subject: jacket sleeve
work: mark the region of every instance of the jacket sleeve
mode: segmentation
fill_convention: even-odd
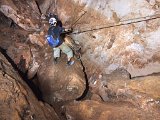
[[[61,33],[65,32],[65,28],[61,27],[59,27],[59,29],[60,33]]]

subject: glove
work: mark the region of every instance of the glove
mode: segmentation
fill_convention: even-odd
[[[71,28],[69,29],[65,29],[66,32],[72,32],[74,30]]]

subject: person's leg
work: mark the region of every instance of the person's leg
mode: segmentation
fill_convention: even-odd
[[[53,48],[53,50],[54,62],[57,63],[57,60],[60,56],[60,48],[58,46],[57,48]]]
[[[66,63],[71,64],[75,63],[73,62],[75,61],[71,60],[73,57],[73,52],[71,48],[69,47],[64,43],[59,47],[62,51],[62,52],[66,54],[67,56],[68,62]]]
[[[78,59],[80,59],[81,55],[81,51],[80,53],[81,49],[81,47],[78,42],[77,44],[76,41],[75,41],[68,35],[67,34],[64,38],[65,44],[66,44],[70,47],[71,47],[72,50],[74,50],[74,56]]]

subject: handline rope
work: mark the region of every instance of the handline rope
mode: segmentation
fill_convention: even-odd
[[[83,11],[85,12],[77,19],[76,20],[73,24],[72,22],[71,28],[73,28],[73,25],[74,27],[76,23],[87,13],[87,11]]]
[[[109,25],[104,26],[106,25],[101,26],[103,25],[95,26],[97,27],[93,28],[91,27],[87,29],[83,28],[80,28],[78,31],[78,29],[72,32],[71,34],[78,34],[87,32],[92,31],[104,29],[113,27],[125,25],[135,23],[146,21],[160,18],[160,14],[156,14],[154,15],[143,17],[137,18],[125,20],[118,23],[114,23]]]

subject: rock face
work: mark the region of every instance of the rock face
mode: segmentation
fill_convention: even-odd
[[[141,110],[133,105],[128,103],[123,102],[115,103],[102,103],[95,101],[86,100],[86,101],[74,103],[67,106],[66,107],[66,114],[67,120],[103,120],[133,120],[137,119],[144,120],[148,120],[152,119],[159,120],[160,118],[158,115],[159,114],[157,110],[157,113],[153,113],[151,116],[152,111],[149,111]]]
[[[67,105],[65,105],[65,110],[66,116],[68,120],[84,120],[88,119],[97,120],[111,120],[109,119],[118,120],[133,120],[137,119],[144,120],[148,120],[152,119],[159,120],[160,100],[159,102],[160,95],[158,91],[160,90],[159,83],[160,77],[159,75],[149,76],[145,77],[135,78],[132,80],[127,79],[126,77],[124,78],[120,77],[120,74],[114,72],[114,76],[110,76],[111,80],[107,81],[108,80],[103,80],[102,77],[93,82],[93,84],[90,83],[91,91],[92,95],[90,98],[90,100],[86,100],[78,102],[73,102]]]
[[[22,120],[20,119],[29,120],[35,119],[42,120],[59,120],[56,114],[53,109],[48,105],[38,101],[34,94],[32,93],[30,88],[27,85],[22,79],[19,75],[12,67],[10,64],[0,52],[0,109],[0,119],[3,120]]]
[[[0,11],[6,15],[6,16],[10,18],[17,24],[21,27],[26,30],[31,31],[39,30],[40,26],[40,19],[41,15],[37,5],[35,1],[33,0],[27,0],[22,2],[22,1],[6,0],[1,0],[0,5]]]
[[[75,64],[71,66],[67,66],[66,64],[66,60],[68,60],[64,57],[62,57],[58,62],[57,64],[54,64],[53,60],[47,61],[48,63],[43,63],[38,71],[37,77],[38,75],[38,80],[39,86],[42,92],[43,98],[46,101],[51,104],[55,104],[53,103],[57,101],[62,101],[73,100],[78,98],[81,97],[84,92],[86,88],[86,84],[85,77],[83,71],[82,65],[77,60]]]
[[[95,100],[97,99],[94,99],[95,94],[101,97],[101,101],[109,101],[114,98],[111,97],[121,98],[119,97],[124,96],[125,96],[125,100],[124,98],[123,101],[129,100],[134,102],[134,104],[141,104],[140,101],[146,101],[150,99],[155,100],[159,100],[160,95],[158,91],[160,90],[159,84],[160,84],[159,78],[160,80],[160,76],[159,74],[150,76],[136,78],[132,79],[128,78],[128,73],[125,71],[121,69],[114,71],[109,75],[105,76],[99,75],[99,77],[97,78],[95,77],[90,80],[89,84],[92,95],[91,99]],[[136,102],[139,101],[139,103]],[[127,96],[127,100],[126,98]]]
[[[160,99],[159,75],[135,78],[132,77],[147,75],[156,72],[160,72],[160,46],[159,40],[160,30],[159,16],[160,12],[160,0],[101,0],[97,1],[89,0],[35,0],[18,1],[14,0],[1,0],[0,5],[0,47],[6,50],[6,52],[22,72],[27,73],[30,79],[37,75],[36,85],[40,88],[42,95],[44,101],[52,105],[58,104],[58,102],[66,104],[57,108],[58,115],[66,115],[66,119],[71,120],[86,120],[90,119],[95,120],[133,120],[137,119],[146,120],[159,120],[160,103]],[[33,94],[30,89],[25,83],[19,75],[12,67],[4,57],[0,53],[0,108],[0,119],[21,119],[56,120],[58,118],[54,111],[50,106],[38,101]],[[66,57],[63,53],[60,60],[55,65],[52,59],[52,48],[48,47],[44,40],[48,27],[48,22],[42,19],[41,13],[46,14],[49,12],[57,14],[62,21],[64,27],[73,27],[72,38],[82,45],[82,62],[85,68],[87,74],[89,86],[86,85],[84,70],[81,63],[77,59],[73,66],[66,66]],[[83,99],[90,99],[81,101],[72,101],[86,94],[86,86],[90,88],[87,96]],[[23,31],[18,26],[24,29]],[[100,29],[104,27],[106,29]],[[61,112],[61,107],[63,111]]]
[[[19,28],[15,30],[15,28],[9,28],[7,23],[5,27],[5,25],[0,25],[1,27],[6,29],[4,31],[0,33],[0,36],[2,36],[1,42],[4,43],[0,45],[0,47],[1,47],[7,51],[7,53],[18,67],[21,71],[28,74],[28,79],[32,79],[36,74],[38,70],[38,82],[39,87],[42,92],[44,100],[52,104],[56,99],[61,100],[69,100],[76,99],[82,96],[83,92],[85,91],[86,87],[85,75],[83,71],[83,68],[80,61],[76,60],[76,61],[75,65],[69,67],[66,64],[67,59],[62,55],[61,62],[56,65],[54,65],[53,60],[51,60],[53,55],[53,51],[52,48],[47,45],[45,41],[45,37],[47,25],[43,25],[46,27],[43,31],[36,33],[37,32],[32,33],[28,33],[23,30],[19,30]],[[4,18],[0,21],[8,20],[3,16]],[[9,38],[7,37],[10,36]]]
[[[146,75],[158,72],[160,72],[159,56],[160,46],[159,40],[160,34],[159,19],[160,15],[159,4],[160,4],[158,0],[140,0],[142,1],[136,0],[129,0],[131,1],[123,0],[118,0],[108,1],[102,0],[98,1],[86,0],[69,0],[65,2],[62,0],[57,1],[58,9],[58,14],[65,26],[70,26],[79,18],[80,18],[78,22],[74,25],[74,29],[80,31],[113,25],[121,22],[123,23],[128,22],[132,22],[138,18],[140,20],[144,17],[148,16],[148,18],[156,15],[158,18],[156,19],[148,20],[136,23],[115,27],[86,32],[80,34],[76,34],[72,36],[75,40],[79,41],[82,45],[83,59],[85,66],[99,66],[99,68],[103,73],[108,74],[118,68],[123,68],[127,70],[131,75],[131,77]],[[86,10],[86,14],[80,17]],[[92,69],[87,69],[93,73]],[[51,10],[53,13],[54,11],[52,8]]]
[[[27,68],[28,69],[32,56],[31,57],[30,47],[27,43],[26,45],[26,41],[28,33],[26,31],[22,30],[16,25],[15,24],[11,25],[12,23],[11,19],[7,18],[1,13],[0,12],[1,17],[0,24],[1,22],[0,26],[1,30],[0,31],[0,35],[1,39],[0,40],[0,47],[4,49],[10,57],[19,68],[21,71],[26,72]]]

